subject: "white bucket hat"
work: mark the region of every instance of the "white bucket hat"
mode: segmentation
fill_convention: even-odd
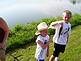
[[[35,34],[38,35],[40,34],[40,31],[47,29],[48,29],[48,27],[46,23],[44,22],[40,23],[37,27],[37,29],[38,29]]]

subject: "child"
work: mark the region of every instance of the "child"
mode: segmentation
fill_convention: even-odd
[[[38,35],[37,39],[36,40],[37,46],[35,55],[36,61],[44,61],[45,55],[46,54],[48,58],[49,50],[49,41],[48,43],[49,39],[48,32],[48,27],[46,23],[44,22],[40,23],[37,27],[38,31],[34,34]]]
[[[51,24],[49,28],[55,29],[55,34],[53,38],[54,45],[54,49],[53,54],[50,58],[49,61],[53,61],[55,57],[55,61],[59,61],[59,57],[58,59],[60,52],[64,53],[66,45],[68,41],[68,38],[70,34],[71,28],[71,23],[70,25],[69,21],[72,15],[70,11],[69,10],[65,10],[63,13],[63,21],[59,21],[51,23]]]

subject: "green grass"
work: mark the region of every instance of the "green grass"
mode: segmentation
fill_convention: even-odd
[[[81,25],[77,26],[72,29],[72,33],[69,39],[69,41],[66,47],[66,49],[64,54],[60,54],[60,61],[81,61]],[[10,56],[10,54],[14,56],[20,56],[20,57],[17,58],[21,61],[35,61],[34,55],[35,55],[36,44],[34,43],[33,44],[29,44],[24,46],[24,47],[14,50],[12,52],[10,52],[7,54],[7,61],[13,61],[13,57],[12,56]],[[50,53],[49,56],[51,56],[53,50],[52,36],[50,41],[51,43],[50,43]],[[44,60],[47,61],[47,58]],[[20,55],[21,55],[21,56]]]

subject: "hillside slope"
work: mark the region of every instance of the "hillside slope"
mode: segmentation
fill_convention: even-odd
[[[69,39],[69,42],[68,43],[64,54],[60,54],[60,61],[81,61],[81,25],[77,26],[72,29],[72,33]],[[35,61],[34,55],[35,55],[36,44],[32,44],[28,46],[25,46],[22,48],[16,50],[12,52],[7,54],[7,61],[13,61],[13,57],[14,55],[16,57],[21,61]],[[51,44],[50,42],[50,54],[49,57],[52,53],[53,49],[53,45],[52,40],[50,40]],[[47,57],[46,60],[44,61],[47,61]],[[13,56],[11,56],[12,54]],[[18,58],[18,56],[19,56],[19,57]]]

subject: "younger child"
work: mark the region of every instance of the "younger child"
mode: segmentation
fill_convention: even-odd
[[[48,43],[49,39],[48,32],[48,27],[46,23],[44,22],[43,22],[41,23],[37,26],[38,31],[34,34],[38,35],[37,39],[36,40],[37,46],[35,55],[36,61],[44,61],[45,57],[46,54],[48,58],[49,50],[49,41]]]

